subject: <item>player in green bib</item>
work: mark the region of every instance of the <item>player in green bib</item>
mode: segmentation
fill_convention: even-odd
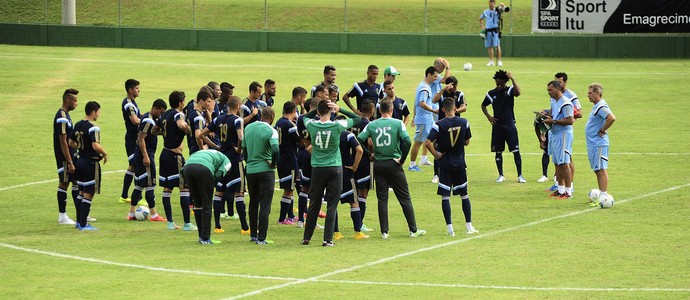
[[[251,123],[244,128],[244,137],[242,144],[243,151],[246,155],[247,166],[246,170],[247,176],[247,184],[249,195],[249,210],[248,210],[251,241],[257,244],[269,244],[273,242],[266,239],[271,205],[274,193],[275,171],[274,171],[279,155],[279,149],[278,132],[270,125],[275,117],[275,113],[272,107],[265,107],[262,111],[262,116],[260,121]]]
[[[308,245],[312,237],[315,227],[324,194],[327,205],[326,221],[322,246],[333,246],[333,236],[337,207],[342,189],[342,164],[339,146],[341,133],[360,121],[360,117],[356,114],[339,108],[334,102],[321,100],[318,104],[317,109],[307,113],[303,119],[304,124],[309,134],[311,142],[311,156],[312,175],[309,196],[311,200],[307,212],[306,224],[302,244]],[[345,120],[331,121],[331,112],[339,112],[349,118]],[[318,111],[319,119],[314,119]]]
[[[199,243],[204,244],[215,244],[221,242],[210,239],[211,231],[211,220],[213,197],[216,180],[222,179],[231,168],[231,163],[227,157],[221,152],[214,150],[199,150],[191,155],[185,164],[182,170],[182,174],[189,188],[191,198],[194,204],[194,214],[199,232]]]
[[[388,187],[392,188],[402,208],[409,227],[410,237],[415,237],[425,234],[426,231],[417,229],[414,211],[405,174],[402,167],[409,151],[411,145],[411,141],[405,125],[398,119],[392,118],[393,104],[388,100],[382,100],[380,106],[381,118],[369,123],[363,132],[359,134],[358,138],[363,145],[370,137],[374,150],[374,175],[376,192],[378,200],[378,211],[382,238],[387,240],[389,231],[388,216]]]

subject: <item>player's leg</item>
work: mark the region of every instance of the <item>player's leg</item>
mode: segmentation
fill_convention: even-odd
[[[480,232],[474,228],[472,224],[472,212],[470,199],[468,193],[468,182],[465,168],[461,168],[456,170],[452,173],[453,191],[453,195],[460,195],[462,203],[462,208],[465,219],[466,230],[467,234],[472,234]]]
[[[325,198],[327,205],[324,233],[324,242],[330,242],[333,240],[333,236],[335,229],[335,221],[337,217],[337,206],[342,190],[342,167],[328,167],[324,169],[325,173],[325,177],[327,177]]]
[[[177,159],[175,153],[167,149],[162,149],[159,159],[159,185],[163,187],[162,200],[163,208],[164,206],[165,217],[167,221],[167,229],[172,230],[182,228],[175,224],[173,218],[171,200],[172,191],[175,187],[179,187],[180,183],[179,174],[177,174]]]
[[[250,233],[251,241],[256,242],[258,233],[259,206],[260,202],[259,197],[259,178],[258,174],[247,174],[246,178],[247,180],[247,188],[249,195],[249,205],[248,212]]]
[[[419,149],[426,139],[424,132],[426,131],[425,124],[415,124],[416,128],[411,149],[410,156],[410,165],[408,169],[411,171],[418,171],[420,170],[416,163],[417,156],[419,152]]]
[[[422,235],[427,232],[423,230],[418,230],[413,206],[409,192],[408,183],[405,174],[400,165],[398,165],[395,161],[391,160],[389,161],[385,161],[384,164],[390,170],[388,173],[388,181],[391,186],[392,187],[397,199],[401,206],[408,225],[408,228],[412,236]]]
[[[183,230],[188,231],[194,231],[198,229],[196,226],[191,223],[190,200],[190,194],[185,182],[186,178],[179,176],[180,196],[180,205],[182,212],[184,224],[182,227]],[[176,154],[177,172],[179,174],[181,174],[185,161],[184,157],[180,154]]]
[[[498,67],[502,67],[503,66],[502,61],[502,53],[500,45],[500,39],[497,39],[498,42],[496,47],[497,59],[497,65]]]
[[[492,152],[495,152],[495,162],[499,175],[496,182],[502,182],[505,180],[503,170],[503,159],[502,152],[504,151],[506,142],[503,130],[501,128],[499,125],[493,125],[492,128],[491,144],[491,148]]]
[[[292,200],[293,178],[294,178],[292,170],[284,163],[279,163],[277,169],[278,169],[279,185],[283,191],[280,202],[280,209],[279,213],[278,224],[287,225],[292,225],[292,220],[286,220],[291,204]]]
[[[526,179],[522,176],[522,160],[519,147],[519,140],[517,128],[513,124],[513,126],[505,128],[506,132],[506,141],[508,145],[508,149],[512,152],[514,156],[514,160],[517,172],[518,177],[517,181],[520,183],[527,183]]]
[[[225,187],[225,183],[222,179],[217,181],[215,194],[213,197],[213,201],[212,208],[213,206],[214,226],[214,233],[220,233],[224,232],[220,223],[221,217],[221,213],[224,209]]]
[[[447,168],[441,168],[440,171],[439,181],[438,182],[437,195],[441,196],[441,206],[446,226],[447,226],[447,231],[450,236],[455,236],[455,235],[452,223],[452,212],[450,202],[451,191],[452,183],[451,170]]]
[[[240,161],[232,164],[238,168],[230,171],[233,173],[231,174],[232,178],[230,185],[226,193],[234,193],[234,200],[237,214],[240,221],[241,229],[240,234],[250,234],[249,227],[247,220],[246,205],[244,194],[246,190],[246,180],[244,165],[244,161]]]
[[[373,181],[371,175],[373,167],[373,163],[367,160],[367,162],[363,164],[361,163],[353,176],[355,181],[357,193],[358,203],[359,208],[362,219],[361,220],[362,224],[365,216],[366,210],[366,203],[368,196],[369,191],[371,187]],[[362,229],[364,231],[370,231],[370,229],[363,224]]]
[[[100,166],[98,162],[87,158],[81,158],[77,160],[78,162],[77,170],[80,170],[80,174],[79,181],[81,182],[82,190],[82,202],[80,206],[79,230],[98,230],[87,223],[93,199],[95,194],[100,192]]]
[[[133,155],[136,150],[136,139],[133,140],[125,138],[125,143],[126,153],[129,164],[124,176],[121,196],[119,200],[120,203],[129,203],[132,201],[129,197],[129,189],[134,179],[135,172],[135,168],[133,159]]]
[[[381,232],[384,239],[388,238],[389,225],[388,216],[388,190],[389,186],[388,177],[387,171],[382,161],[374,161],[374,175],[376,184],[375,186],[378,203],[378,212],[380,227]]]
[[[258,173],[260,180],[258,184],[259,194],[259,212],[257,243],[261,244],[262,242],[271,243],[273,242],[266,240],[269,224],[270,213],[272,201],[274,193],[275,175],[274,171]]]
[[[76,222],[70,218],[67,214],[66,210],[67,202],[67,191],[69,184],[71,180],[70,175],[68,171],[68,166],[65,161],[57,162],[58,166],[58,180],[57,195],[58,210],[59,214],[58,221],[59,224],[74,225]],[[77,186],[73,185],[73,189]]]
[[[322,168],[312,168],[311,173],[312,177],[310,182],[309,199],[313,199],[309,203],[307,211],[307,217],[305,221],[305,230],[303,236],[303,244],[308,244],[312,237],[315,229],[319,211],[320,211],[322,203],[321,199],[323,198],[324,192],[327,182],[326,174]]]

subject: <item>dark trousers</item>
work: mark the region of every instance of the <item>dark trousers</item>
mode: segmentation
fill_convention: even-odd
[[[208,168],[199,164],[187,164],[183,170],[184,179],[188,186],[191,198],[193,202],[196,221],[200,240],[206,240],[210,239],[211,229],[212,206],[215,186],[215,178]]]
[[[342,167],[313,167],[309,195],[310,203],[307,212],[307,217],[303,239],[307,240],[311,240],[314,232],[319,213],[322,203],[321,199],[324,198],[324,190],[327,204],[326,221],[324,231],[324,241],[332,241],[333,237],[337,207],[342,189]]]
[[[266,239],[273,195],[274,195],[275,173],[272,169],[272,171],[252,174],[247,174],[247,184],[249,195],[249,207],[248,214],[249,218],[250,236],[262,241]]]
[[[389,230],[388,215],[388,187],[392,188],[402,208],[405,217],[407,221],[409,230],[413,233],[417,231],[415,216],[413,207],[405,174],[401,165],[392,160],[387,160],[383,161],[374,161],[374,173],[376,192],[378,200],[378,212],[380,223],[381,232],[386,234]]]

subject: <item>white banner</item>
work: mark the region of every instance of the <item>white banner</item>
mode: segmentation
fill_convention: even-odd
[[[532,32],[600,33],[617,33],[656,32],[660,33],[675,32],[690,32],[690,1],[680,0],[533,0],[533,6]]]

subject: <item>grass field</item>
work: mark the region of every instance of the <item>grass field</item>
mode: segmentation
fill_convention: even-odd
[[[172,1],[132,0],[115,1],[101,0],[78,0],[77,5],[77,25],[171,28],[186,28],[240,30],[342,32],[425,33],[425,14],[427,33],[454,33],[473,34],[479,31],[478,17],[488,7],[487,0],[429,0],[425,11],[425,1],[409,0],[386,1],[382,0],[352,0],[344,1],[322,0],[282,0],[260,1],[230,0],[176,0]],[[5,0],[0,9],[0,22],[61,24],[61,2],[40,0]],[[531,30],[531,0],[514,0],[510,14],[504,15],[505,33],[509,32],[511,17],[513,24],[513,34],[528,34]],[[118,3],[123,4],[119,10]],[[503,1],[509,5],[511,1]]]
[[[0,258],[0,294],[6,299],[100,298],[121,299],[141,296],[161,299],[202,298],[206,299],[254,297],[295,299],[338,298],[361,299],[421,298],[434,299],[480,298],[484,299],[545,298],[568,299],[690,299],[690,236],[688,232],[690,143],[687,97],[681,84],[690,80],[689,60],[610,60],[505,58],[504,63],[523,89],[516,106],[526,184],[517,183],[512,156],[505,155],[506,182],[497,185],[493,156],[489,151],[490,126],[479,109],[484,94],[494,86],[491,76],[496,69],[484,66],[485,58],[447,57],[469,101],[467,114],[474,132],[467,159],[474,225],[481,233],[467,237],[462,231],[462,215],[459,199],[452,201],[457,238],[447,236],[436,188],[430,181],[432,172],[428,167],[417,173],[407,173],[419,227],[429,231],[425,237],[409,239],[399,205],[391,201],[391,238],[383,241],[375,230],[368,240],[353,241],[347,207],[340,205],[340,229],[347,236],[332,248],[300,245],[302,229],[275,225],[280,193],[275,194],[269,236],[276,244],[261,247],[247,242],[248,238],[240,235],[238,221],[223,221],[225,233],[212,235],[224,244],[200,247],[195,233],[166,230],[164,224],[125,221],[128,206],[117,203],[126,162],[123,144],[124,131],[119,105],[124,96],[124,80],[134,77],[142,82],[139,106],[146,111],[155,98],[165,98],[173,90],[184,90],[190,96],[209,80],[232,82],[237,96],[246,96],[249,82],[273,78],[278,84],[278,103],[286,101],[293,86],[310,87],[322,79],[322,66],[333,63],[338,69],[337,84],[343,89],[364,78],[368,64],[393,65],[402,72],[396,81],[397,94],[412,103],[412,94],[434,57],[321,54],[189,52],[118,49],[30,47],[0,45],[1,101],[5,117],[0,119],[0,143],[6,146],[0,160]],[[574,200],[553,201],[542,191],[550,185],[535,183],[540,174],[540,151],[532,129],[533,111],[548,106],[546,84],[558,70],[570,73],[570,87],[581,96],[586,117],[591,106],[585,99],[588,84],[601,81],[607,100],[618,119],[611,129],[610,190],[617,204],[609,210],[587,207],[587,192],[595,186],[595,175],[589,170],[583,134],[586,119],[575,124],[574,160],[577,166]],[[79,107],[71,114],[74,121],[81,119],[85,102],[96,99],[103,106],[100,120],[102,143],[112,159],[104,167],[103,192],[95,197],[92,214],[100,231],[83,233],[57,223],[55,196],[56,181],[51,136],[51,122],[64,89],[79,88]],[[371,192],[365,224],[378,230],[376,198]],[[471,73],[458,70],[465,61],[476,65]],[[173,205],[175,217],[180,220],[180,207]],[[73,207],[68,203],[68,212],[74,217]]]

